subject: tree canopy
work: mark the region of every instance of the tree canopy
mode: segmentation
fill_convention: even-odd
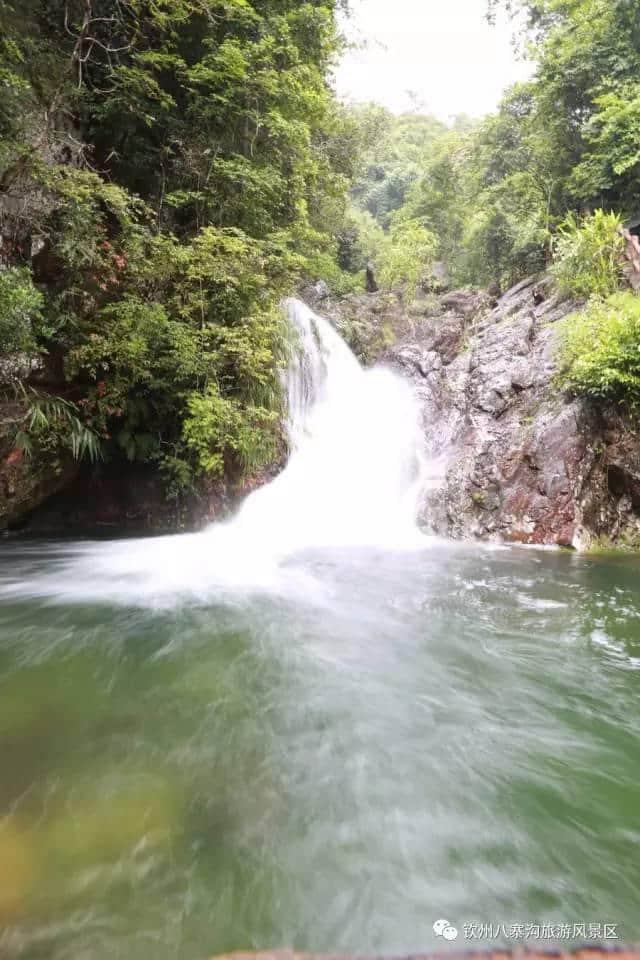
[[[423,131],[422,150],[412,156],[398,149],[404,138],[405,120],[385,121],[395,133],[378,137],[374,172],[379,172],[379,182],[357,184],[353,197],[386,231],[395,220],[415,220],[434,233],[438,241],[436,256],[446,262],[453,276],[461,283],[498,283],[501,287],[545,266],[551,258],[555,235],[568,214],[583,215],[597,209],[619,213],[623,219],[640,213],[640,6],[632,0],[495,0],[489,4],[489,15],[502,6],[518,16],[513,25],[522,24],[521,49],[534,61],[535,73],[530,81],[513,86],[505,95],[496,113],[474,124],[460,119],[447,129],[430,118],[409,117],[410,129]]]
[[[279,373],[291,344],[277,304],[304,279],[326,279],[336,292],[363,288],[366,265],[372,264],[380,284],[413,293],[430,285],[437,260],[454,283],[504,287],[562,257],[569,284],[575,283],[575,262],[617,223],[640,213],[640,6],[633,0],[490,0],[489,16],[503,6],[519,16],[521,47],[536,64],[533,78],[508,90],[495,114],[478,121],[460,116],[448,124],[413,112],[398,117],[375,105],[347,107],[337,102],[329,76],[342,46],[337,27],[338,0],[0,0],[0,354],[22,354],[36,361],[20,400],[28,406],[15,437],[27,456],[71,451],[155,463],[175,493],[204,474],[240,475],[272,460],[281,449],[282,395]],[[617,253],[611,247],[599,261],[607,269]],[[582,277],[581,289],[594,289],[593,277]],[[5,374],[4,395],[17,388]],[[601,219],[581,221],[599,209]]]
[[[1,246],[0,301],[12,305],[0,321],[11,328],[3,349],[27,349],[43,357],[46,386],[74,405],[83,422],[101,441],[104,455],[156,461],[176,490],[204,472],[239,472],[272,459],[279,444],[280,385],[277,371],[287,348],[287,336],[276,305],[304,272],[314,275],[336,260],[337,242],[357,153],[357,125],[336,102],[327,77],[340,46],[336,23],[337,0],[167,0],[0,0],[0,182]],[[64,421],[51,443],[67,447],[71,441]]]

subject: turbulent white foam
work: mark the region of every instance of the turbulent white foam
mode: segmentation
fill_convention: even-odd
[[[307,577],[287,562],[294,553],[313,548],[374,546],[389,549],[411,548],[425,543],[416,526],[418,501],[426,473],[421,447],[418,411],[411,387],[392,371],[380,367],[365,371],[330,324],[294,298],[284,304],[299,342],[285,380],[289,409],[289,432],[292,452],[286,469],[270,484],[249,497],[233,521],[213,526],[200,534],[74,546],[63,574],[52,577],[47,591],[84,600],[98,596],[142,601],[185,592],[205,596],[220,587],[275,586],[285,577],[290,588],[296,579],[302,593],[310,588]]]
[[[289,424],[292,454],[284,472],[270,485],[258,491],[246,503],[233,526],[246,542],[260,541],[281,554],[306,547],[368,545],[400,546],[415,540],[417,504],[423,467],[416,404],[411,387],[393,372],[379,367],[366,372],[332,326],[299,301],[289,300],[286,305],[293,326],[300,332],[301,351],[288,372]]]

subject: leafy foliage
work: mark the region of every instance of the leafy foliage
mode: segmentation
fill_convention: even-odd
[[[446,127],[434,117],[415,114],[404,114],[396,118],[383,108],[375,105],[368,105],[354,108],[354,116],[361,133],[361,158],[359,174],[352,188],[352,195],[358,206],[369,213],[385,229],[390,227],[394,212],[400,209],[406,201],[410,188],[422,174],[436,140],[446,132]]]
[[[428,211],[422,203],[418,187],[425,179],[425,171],[435,170],[439,161],[446,153],[445,143],[456,139],[470,124],[463,118],[457,119],[453,133],[435,117],[410,114],[395,117],[381,107],[370,105],[353,108],[352,114],[359,132],[360,163],[351,192],[351,200],[340,236],[338,262],[344,271],[360,274],[369,264],[375,268],[377,280],[384,289],[397,284],[404,286],[406,295],[413,296],[422,282],[429,279],[437,248],[442,258],[446,256],[444,249],[454,228],[445,233],[444,222],[452,214],[451,197],[442,202],[439,216],[429,216],[438,205],[437,199]],[[438,243],[432,234],[438,233]]]
[[[526,14],[532,53],[537,63],[536,77],[526,87],[530,101],[529,124],[543,150],[533,167],[551,179],[553,212],[561,215],[568,210],[599,206],[629,214],[635,213],[640,159],[638,155],[638,74],[640,67],[640,7],[629,0],[519,0],[511,6],[520,8]]]
[[[399,219],[418,220],[439,239],[435,258],[444,261],[454,283],[507,286],[550,265],[556,234],[570,213],[579,218],[597,209],[618,212],[623,219],[640,215],[638,204],[640,193],[640,4],[624,0],[497,0],[489,5],[491,13],[500,5],[520,14],[516,22],[524,23],[523,45],[537,67],[533,79],[507,91],[496,114],[474,124],[461,117],[448,130],[430,118],[391,119],[374,107],[359,114],[360,122],[377,131],[374,146],[365,154],[369,160],[354,189],[354,201],[373,215],[385,231]],[[407,137],[421,131],[421,143]]]
[[[381,257],[380,279],[386,288],[404,286],[408,299],[412,299],[419,287],[428,282],[437,244],[436,237],[419,222],[415,220],[397,222],[392,228],[389,240]]]
[[[375,184],[367,190],[357,184],[353,191],[354,202],[376,217],[378,225],[387,233],[399,222],[417,221],[437,238],[437,247],[430,258],[444,262],[454,282],[462,284],[507,284],[543,267],[548,258],[553,224],[554,178],[544,165],[549,159],[531,121],[531,97],[525,87],[516,87],[505,99],[498,115],[477,123],[459,116],[448,129],[432,118],[410,117],[409,130],[421,132],[420,144],[406,141],[405,120],[396,121],[404,134],[384,135],[376,147],[377,163],[368,168],[369,179],[379,176],[384,187],[385,204],[378,204]],[[379,265],[383,257],[384,241],[380,236],[372,259]],[[403,187],[394,193],[391,187],[401,179]]]
[[[343,226],[339,237],[338,256],[338,265],[343,271],[354,274],[364,271],[369,263],[375,263],[386,241],[386,233],[371,214],[352,203],[347,210]]]
[[[98,436],[105,455],[158,463],[175,491],[205,473],[239,475],[273,458],[280,445],[281,386],[278,372],[288,353],[287,331],[276,304],[302,277],[331,272],[335,287],[360,283],[337,266],[338,236],[344,222],[347,188],[355,170],[362,134],[352,117],[336,103],[326,78],[339,46],[336,23],[337,0],[175,0],[150,4],[95,0],[0,0],[0,210],[3,214],[0,281],[0,351],[40,354],[54,399],[33,401],[29,422],[42,448],[48,424],[53,436],[65,422],[74,454],[94,455],[88,436]]]
[[[193,394],[188,401],[189,415],[185,422],[184,433],[187,446],[197,454],[199,465],[205,473],[222,476],[225,466],[223,458],[216,450],[231,451],[242,468],[248,472],[274,459],[277,453],[273,427],[278,421],[277,412],[267,407],[248,406],[243,408],[235,401],[222,396],[217,385],[211,384],[205,395]]]
[[[572,392],[599,400],[622,402],[634,408],[640,403],[640,298],[628,292],[620,292],[604,300],[592,300],[584,312],[572,316],[563,321],[561,335],[562,383]]]
[[[597,210],[594,214],[579,221],[572,215],[561,225],[555,246],[556,259],[552,269],[559,290],[563,293],[583,298],[596,297],[605,298],[617,291],[621,285],[623,277],[623,259],[624,240],[621,231],[621,218],[616,214]]]
[[[5,353],[26,352],[35,349],[35,336],[34,325],[40,317],[43,300],[41,293],[34,286],[30,270],[26,267],[11,267],[0,272],[0,342]]]
[[[15,446],[28,458],[33,457],[35,445],[43,444],[55,449],[68,449],[76,460],[87,458],[93,461],[100,459],[102,454],[99,438],[80,420],[76,406],[65,399],[44,394],[32,388],[21,387],[21,391],[24,411],[18,422],[14,437]]]

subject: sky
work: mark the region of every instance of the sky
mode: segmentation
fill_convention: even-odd
[[[412,108],[411,90],[416,96],[421,111],[433,113],[444,120],[460,113],[480,116],[495,109],[504,90],[513,82],[527,78],[531,72],[531,66],[518,60],[511,43],[514,26],[505,19],[492,28],[485,20],[486,0],[352,0],[353,14],[345,28],[346,35],[362,49],[349,50],[337,72],[336,81],[339,95],[348,101],[375,101],[398,113]]]

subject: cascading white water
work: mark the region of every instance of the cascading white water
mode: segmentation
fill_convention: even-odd
[[[330,323],[293,298],[284,305],[298,341],[285,381],[289,412],[288,421],[291,453],[287,466],[273,482],[249,496],[233,521],[214,525],[200,534],[73,545],[62,572],[38,583],[43,592],[62,598],[93,599],[98,595],[125,602],[169,602],[170,597],[186,592],[207,598],[216,588],[272,587],[280,585],[285,574],[289,589],[297,583],[306,596],[313,588],[306,573],[290,563],[291,556],[313,548],[374,546],[389,549],[415,547],[425,542],[416,525],[418,500],[425,475],[417,407],[410,385],[384,367],[365,371]]]
[[[366,372],[330,323],[293,298],[285,304],[292,325],[299,335],[299,346],[286,377],[292,454],[285,470],[273,483],[251,496],[234,523],[247,537],[269,543],[280,553],[315,546],[381,544],[392,546],[415,540],[417,501],[420,490],[423,464],[415,399],[409,385],[391,371],[380,367]]]

